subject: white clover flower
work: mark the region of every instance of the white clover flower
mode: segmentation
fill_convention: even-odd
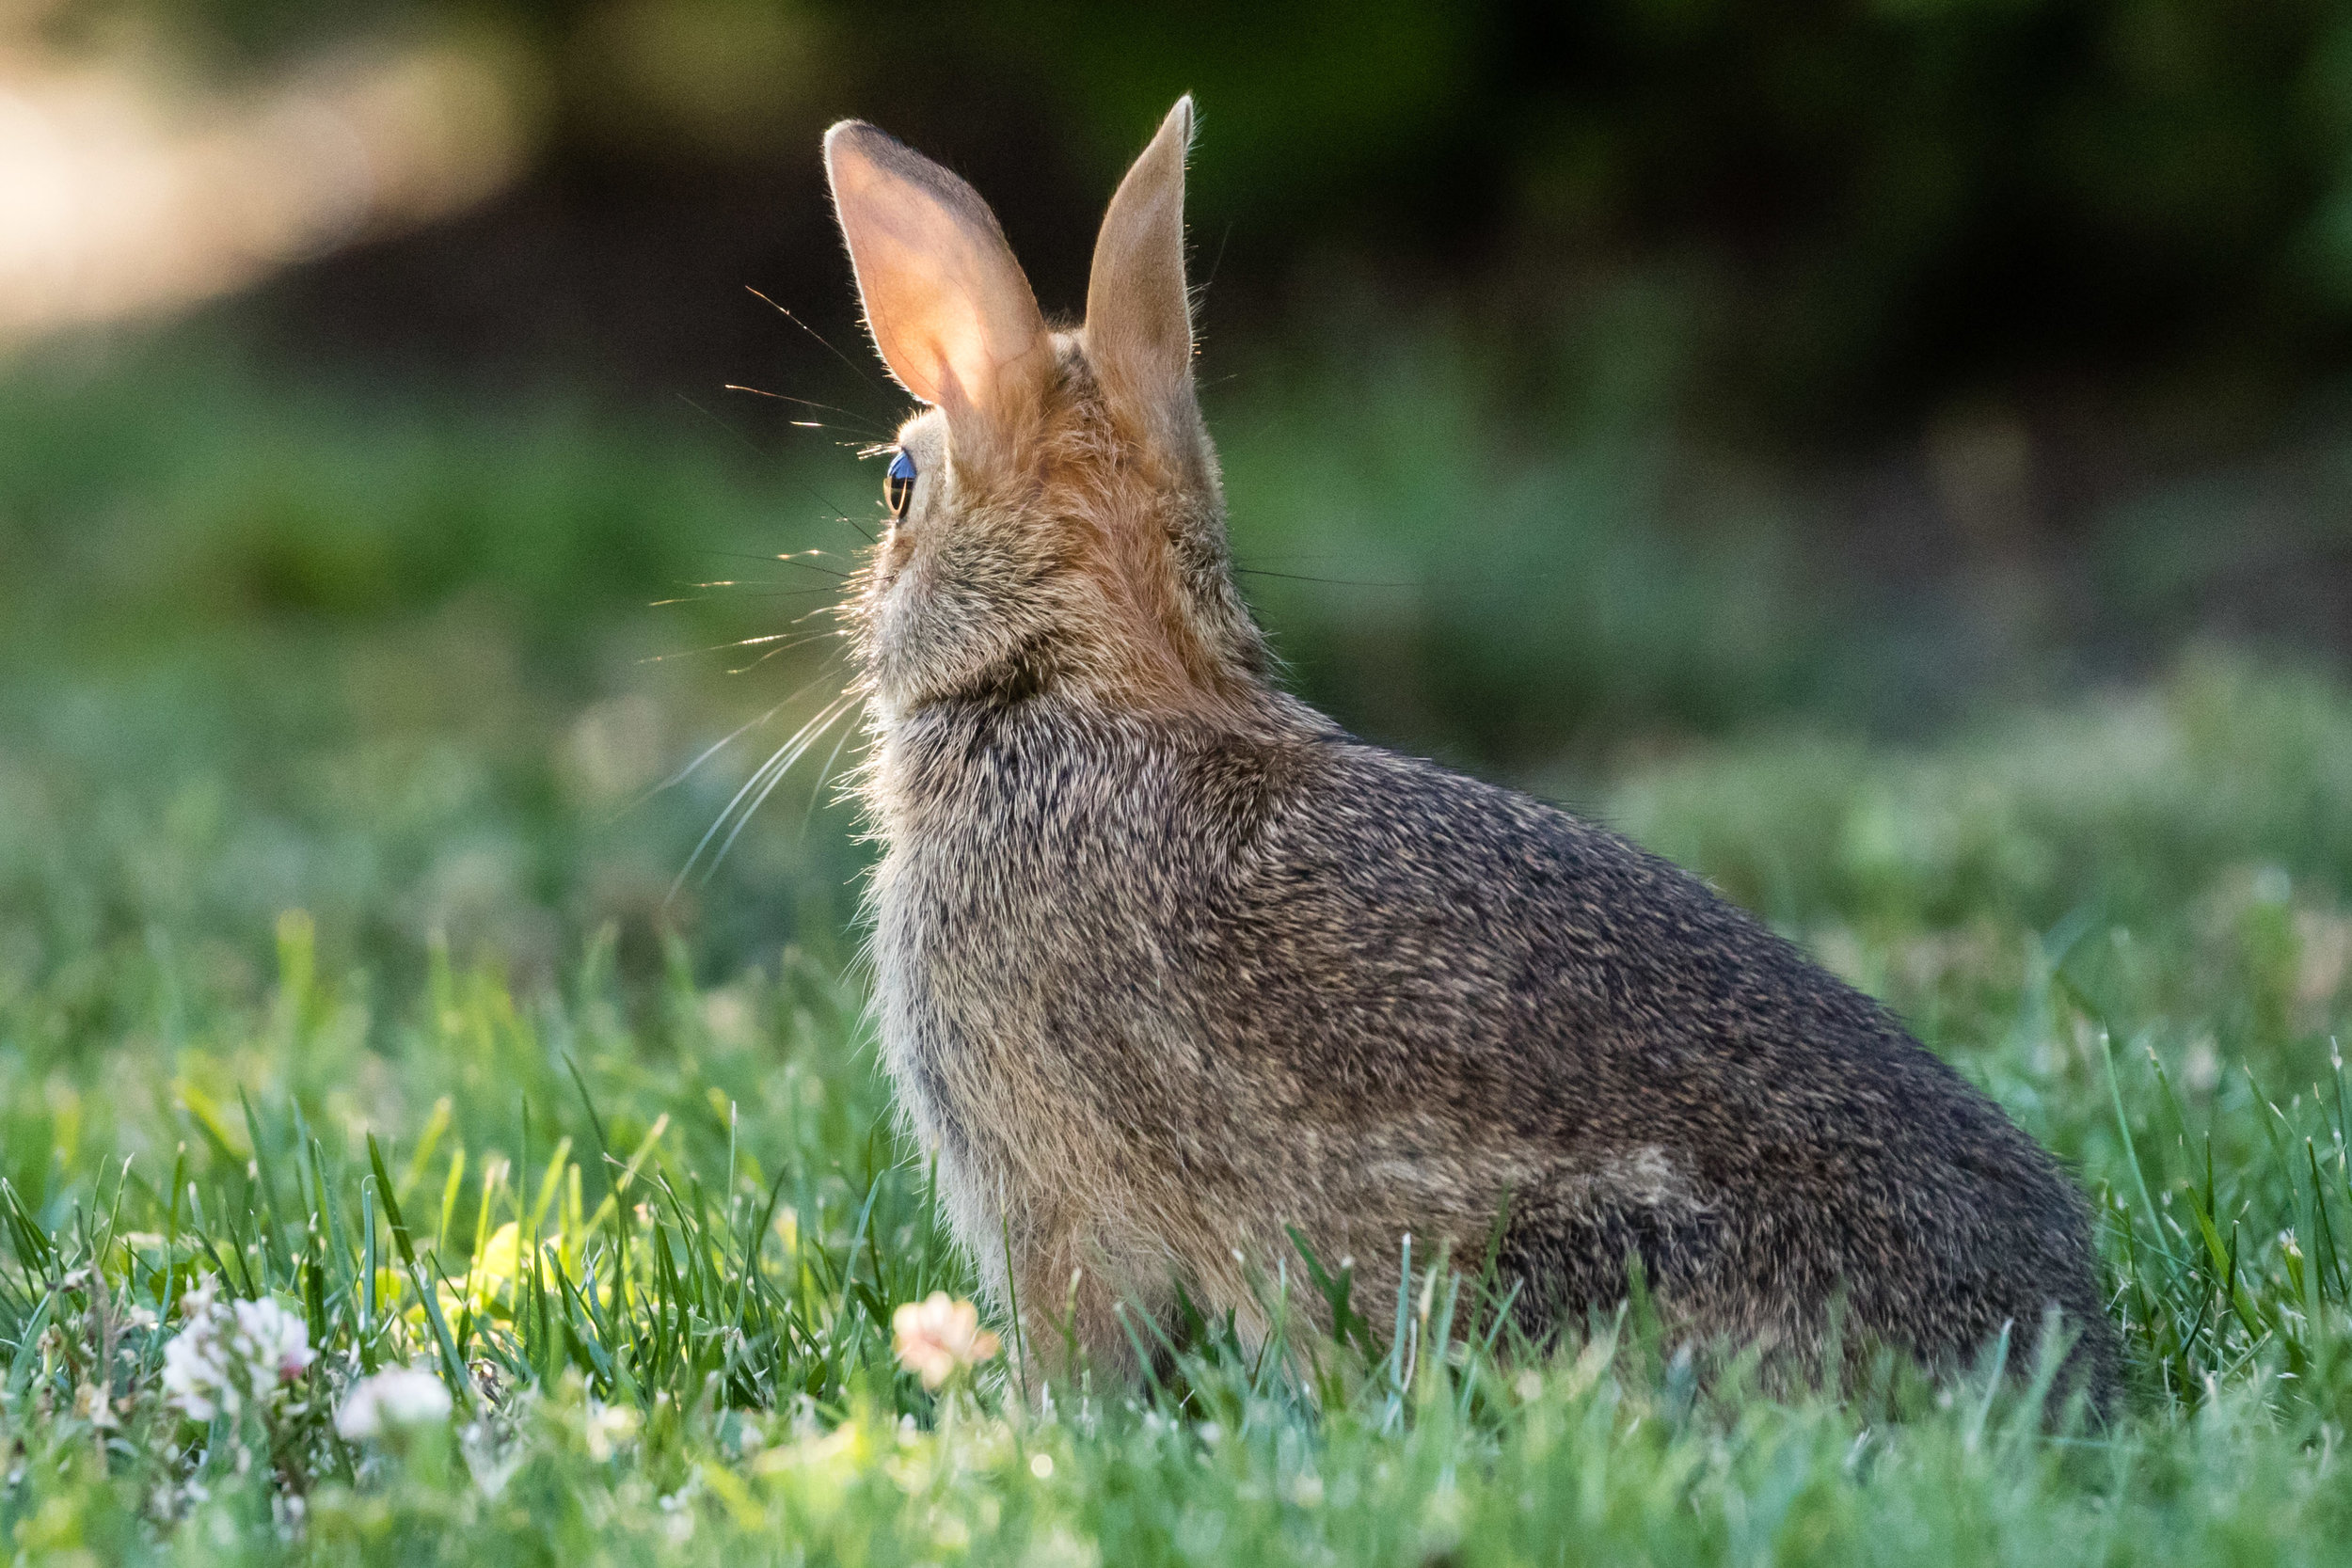
[[[168,1402],[197,1421],[208,1421],[220,1413],[236,1414],[249,1399],[267,1404],[284,1386],[296,1381],[315,1358],[308,1343],[307,1323],[274,1300],[244,1301],[224,1305],[215,1299],[215,1286],[209,1281],[182,1298],[183,1329],[165,1345],[162,1382]]]
[[[295,1382],[315,1359],[309,1345],[307,1322],[270,1299],[234,1303],[234,1327],[230,1346],[250,1368],[254,1389]]]
[[[971,1302],[952,1300],[943,1291],[936,1291],[921,1303],[907,1303],[897,1307],[893,1316],[894,1348],[901,1366],[917,1373],[926,1388],[936,1390],[959,1370],[995,1356],[1001,1346],[995,1334],[978,1328],[977,1309]]]
[[[237,1396],[230,1378],[227,1352],[221,1341],[222,1320],[215,1317],[208,1301],[188,1316],[184,1328],[165,1345],[162,1383],[168,1402],[195,1420],[208,1421],[223,1408],[234,1409]]]
[[[335,1429],[348,1441],[379,1436],[388,1430],[421,1426],[447,1419],[453,1408],[453,1398],[438,1375],[421,1369],[392,1367],[362,1380],[352,1387],[335,1415]]]

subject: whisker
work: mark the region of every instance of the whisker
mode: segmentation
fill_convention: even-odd
[[[682,783],[711,757],[751,729],[768,721],[789,702],[788,698],[765,713],[739,727],[707,748],[682,768],[646,791],[641,801]]]
[[[882,439],[889,439],[892,433],[855,412],[836,405],[737,384],[726,384],[724,389],[799,404],[805,407],[840,414],[855,422],[867,434]],[[819,423],[812,428],[826,428]]]
[[[854,701],[853,694],[847,693],[830,703],[783,744],[739,788],[698,843],[674,882],[668,896],[674,899],[715,835],[737,812],[742,801],[757,788],[759,793],[751,809],[755,810],[805,746],[842,707]],[[731,846],[742,824],[739,820],[734,832],[729,833],[726,843]],[[744,813],[742,820],[748,820],[749,812]]]
[[[744,584],[745,592],[730,595],[709,594],[691,594],[647,602],[647,608],[660,608],[719,601],[735,602],[741,599],[767,599],[836,594],[838,590],[829,587],[766,590],[754,592],[751,585]]]
[[[757,289],[747,286],[747,291],[778,311],[822,345],[838,359],[878,390],[882,389],[882,384],[875,380],[870,371],[859,365],[795,314]]]
[[[704,552],[712,555],[761,562],[774,561],[803,569],[815,571],[845,580],[854,574],[817,564],[802,558],[814,555],[831,554],[818,547],[803,551],[762,554],[737,551],[712,550]],[[709,584],[691,584],[698,587]]]
[[[757,668],[774,657],[832,638],[846,636],[844,631],[818,631],[803,634],[791,641],[777,644],[765,650],[754,659],[743,665],[724,672],[730,676],[744,674]]]
[[[1204,299],[1216,281],[1233,227],[1232,221],[1229,220],[1226,225],[1217,248],[1206,277],[1199,287],[1199,293]]]
[[[845,515],[842,507],[818,489],[815,484],[797,474],[787,473],[793,488],[801,495],[817,503],[821,514],[838,520]]]
[[[737,438],[756,455],[765,458],[770,454],[764,451],[742,432],[708,409],[698,404],[685,394],[681,392],[675,395],[689,406],[703,414]]]
[[[790,768],[818,739],[854,705],[852,694],[846,694],[824,718],[824,724],[796,749],[783,768],[778,769],[745,811],[739,815],[735,826],[703,874],[703,884],[707,883],[751,818],[787,774]],[[802,832],[807,830],[805,820]]]
[[[831,634],[820,632],[796,634],[790,631],[751,637],[705,647],[680,650],[660,655],[646,656],[637,662],[644,664],[665,662],[681,657],[694,657],[743,647],[763,645],[797,637],[798,641],[787,643],[787,648]]]
[[[778,644],[768,648],[748,663],[724,672],[730,676],[740,675],[757,668],[777,655],[796,649],[835,634],[825,632],[813,632],[802,635],[794,641]]]
[[[772,720],[774,716],[825,679],[825,671],[818,674],[764,713],[738,727],[707,748],[693,759],[668,778],[650,787],[623,810],[632,810],[653,797],[682,783],[719,752],[749,731]]]
[[[879,536],[869,531],[851,515],[835,511],[830,515],[828,520],[849,526],[869,545],[879,544]],[[850,443],[838,443],[845,448],[850,448]],[[851,449],[860,451],[862,456],[866,449]]]
[[[819,769],[807,810],[803,816],[801,831],[802,837],[805,838],[811,825],[829,775],[843,748],[856,729],[853,723],[837,737],[833,750]]]
[[[735,823],[705,869],[699,885],[707,885],[744,828],[792,768],[821,735],[855,704],[855,693],[845,693],[825,707],[779,750],[746,784],[711,829],[679,875],[680,885],[711,837],[732,814]],[[747,806],[736,809],[755,784],[759,786]]]
[[[1385,581],[1327,578],[1239,566],[1231,568],[1238,575],[1270,578],[1310,583],[1398,590],[1412,590],[1425,585],[1409,581]]]
[[[811,548],[803,551],[779,553],[771,559],[805,569],[822,572],[844,580],[852,574],[816,564],[804,557],[830,554],[819,548]]]

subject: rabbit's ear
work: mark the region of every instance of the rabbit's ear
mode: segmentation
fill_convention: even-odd
[[[1050,377],[1055,358],[1049,335],[1033,293],[992,212],[965,181],[863,121],[842,121],[827,132],[824,144],[827,171],[867,322],[880,353],[894,376],[916,398],[946,409],[952,430],[975,415],[999,429]]]
[[[1120,186],[1107,211],[1092,259],[1085,331],[1089,359],[1107,394],[1152,418],[1191,407],[1192,331],[1184,255],[1184,166],[1193,129],[1193,101],[1180,98]]]

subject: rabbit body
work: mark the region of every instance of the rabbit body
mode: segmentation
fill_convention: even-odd
[[[1180,217],[1187,102],[1131,173],[1106,218],[1083,328],[1048,331],[984,205],[956,177],[855,122],[828,137],[829,168],[871,325],[887,364],[932,407],[902,431],[899,446],[920,474],[853,607],[874,742],[863,790],[882,850],[870,891],[882,1053],[958,1236],[1036,1346],[1073,1341],[1096,1365],[1128,1365],[1149,1330],[1121,1326],[1119,1306],[1165,1314],[1178,1286],[1263,1335],[1263,1289],[1298,1235],[1374,1298],[1395,1286],[1402,1242],[1475,1267],[1490,1244],[1532,1329],[1622,1302],[1636,1258],[1670,1326],[1815,1367],[1838,1307],[1851,1342],[1887,1341],[1937,1364],[1967,1358],[2010,1324],[2029,1341],[2054,1308],[2076,1337],[2072,1371],[2103,1402],[2115,1374],[2083,1200],[2047,1154],[1883,1010],[1688,875],[1613,834],[1533,800],[1359,741],[1276,688],[1263,641],[1232,588],[1215,459],[1192,397]]]
[[[1476,1264],[1502,1215],[1499,1262],[1533,1323],[1621,1301],[1633,1252],[1671,1320],[1692,1330],[1805,1354],[1842,1291],[1851,1328],[1940,1361],[1967,1356],[2012,1323],[2029,1336],[2055,1304],[2106,1363],[2083,1205],[2042,1150],[1872,1004],[1679,870],[1605,832],[1528,799],[1355,741],[1303,709],[1274,704],[1263,732],[1072,712],[1036,699],[933,704],[891,733],[880,767],[887,850],[874,890],[886,1057],[963,1237],[1000,1302],[1017,1295],[1041,1323],[1068,1313],[1097,1358],[1128,1359],[1115,1301],[1165,1310],[1177,1279],[1256,1323],[1245,1264],[1268,1276],[1294,1227],[1327,1263],[1350,1254],[1372,1300],[1394,1285],[1402,1236]]]

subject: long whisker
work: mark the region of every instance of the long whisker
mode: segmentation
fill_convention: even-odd
[[[792,768],[820,736],[854,704],[854,695],[846,693],[822,709],[755,773],[704,839],[680,873],[679,885],[691,871],[712,835],[733,816],[733,824],[703,872],[699,885],[707,885],[744,828]],[[752,793],[748,805],[740,805],[746,793]]]
[[[680,595],[648,602],[647,608],[666,608],[723,600],[792,598],[836,594],[838,591],[832,588],[813,588],[752,591],[754,585],[730,583],[712,586],[739,587],[746,591],[735,595],[706,594],[700,594]]]
[[[850,634],[847,628],[804,633],[792,641],[776,644],[767,649],[748,663],[725,672],[730,675],[739,675],[757,668],[777,655],[799,648],[822,640],[847,638]]]
[[[711,550],[703,553],[725,558],[764,562],[772,561],[845,579],[853,574],[819,565],[803,558],[811,556],[827,555],[834,553],[820,548],[811,548],[806,550],[768,554],[738,551]],[[698,583],[691,586],[710,586],[714,585]]]
[[[764,458],[770,455],[764,451],[742,432],[710,410],[681,392],[676,394],[679,400],[712,420],[743,444],[755,454]]]
[[[857,732],[853,724],[844,729],[836,739],[833,750],[819,768],[807,811],[803,814],[801,833],[805,838],[817,810],[828,778],[834,766],[851,735]]]
[[[780,562],[820,573],[845,581],[852,574],[806,561],[804,557],[830,553],[819,549],[813,548],[805,551],[779,553],[772,558]]]
[[[640,800],[681,784],[711,757],[748,731],[769,721],[787,705],[781,702],[763,714],[732,731],[707,748],[684,767],[645,792]]]
[[[878,390],[883,389],[869,371],[853,360],[791,311],[757,289],[746,287],[748,292],[778,311],[822,345],[838,359]]]
[[[825,725],[854,701],[854,695],[847,693],[830,703],[783,744],[742,785],[702,837],[674,882],[668,897],[675,898],[713,838],[735,815],[746,798],[758,791],[750,810],[755,812],[767,794]],[[746,811],[725,841],[729,846],[751,813]]]
[[[775,715],[825,679],[826,672],[820,673],[793,691],[770,709],[733,730],[707,748],[677,771],[646,790],[623,810],[632,810],[653,797],[684,782],[719,752],[749,731],[771,721]]]
[[[771,652],[779,652],[820,638],[839,634],[826,631],[797,633],[788,631],[752,637],[714,645],[644,657],[638,661],[645,664],[663,662],[682,657],[691,657],[746,647],[784,642],[785,648],[772,648]]]
[[[731,817],[742,800],[787,757],[792,743],[788,741],[772,754],[746,780],[702,837],[675,879],[664,900],[675,899],[712,839]]]
[[[797,475],[788,475],[792,487],[807,499],[816,501],[823,514],[837,521],[847,521],[848,517],[837,504],[818,489],[814,483]],[[892,450],[889,437],[885,437],[879,450]],[[863,451],[869,449],[854,449]],[[846,446],[850,443],[839,443]]]
[[[890,439],[891,433],[854,412],[833,404],[736,384],[726,384],[723,389],[795,404],[806,407],[839,414],[856,422],[863,432],[881,439]],[[813,428],[826,428],[820,424],[814,424]]]
[[[1235,565],[1232,569],[1236,575],[1266,578],[1325,585],[1351,586],[1380,589],[1409,590],[1429,585],[1408,581],[1385,581],[1318,577]]]
[[[731,847],[733,843],[752,817],[787,775],[790,767],[828,728],[851,710],[852,702],[846,696],[825,721],[824,727],[818,730],[769,781],[748,808],[739,816],[735,826],[704,873],[703,881],[707,882]]]

